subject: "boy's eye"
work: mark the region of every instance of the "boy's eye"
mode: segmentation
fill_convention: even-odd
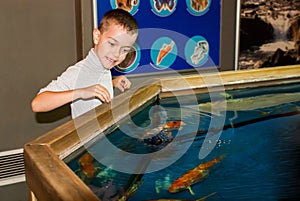
[[[112,42],[108,41],[108,43],[110,46],[114,46],[115,44]]]
[[[122,53],[126,54],[125,53],[127,54],[128,53],[131,51],[131,48],[122,48]]]

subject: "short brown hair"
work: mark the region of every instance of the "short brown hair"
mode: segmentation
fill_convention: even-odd
[[[138,24],[135,18],[128,12],[122,9],[114,9],[105,13],[102,19],[98,28],[101,31],[99,32],[103,32],[105,31],[107,26],[110,25],[111,22],[123,26],[127,31],[132,33],[133,34],[138,33]]]

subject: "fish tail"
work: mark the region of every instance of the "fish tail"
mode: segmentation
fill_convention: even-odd
[[[225,158],[226,154],[223,154],[218,157],[212,160],[212,165],[216,164],[214,163],[219,163],[221,161]]]
[[[223,154],[218,157],[218,161],[219,161],[223,160],[226,156],[226,154]]]

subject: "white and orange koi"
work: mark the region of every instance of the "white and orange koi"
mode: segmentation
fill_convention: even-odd
[[[196,194],[192,191],[191,186],[192,185],[204,179],[208,174],[211,167],[222,160],[225,156],[226,155],[221,155],[221,156],[207,162],[199,165],[195,168],[187,172],[179,178],[175,180],[174,180],[169,189],[170,194],[171,193],[175,193],[184,190],[188,189],[192,195]]]

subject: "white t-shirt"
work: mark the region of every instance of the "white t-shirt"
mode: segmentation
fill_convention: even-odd
[[[74,65],[68,68],[59,76],[45,87],[40,90],[39,93],[46,91],[64,91],[87,87],[92,85],[99,84],[105,87],[109,92],[111,98],[113,98],[113,91],[112,78],[110,70],[104,68],[101,63],[99,59],[95,53],[93,47],[89,52],[86,58],[80,61]],[[91,98],[93,99],[85,100],[79,99],[71,103],[72,118],[78,117],[80,115],[102,104],[102,102],[97,98]]]

